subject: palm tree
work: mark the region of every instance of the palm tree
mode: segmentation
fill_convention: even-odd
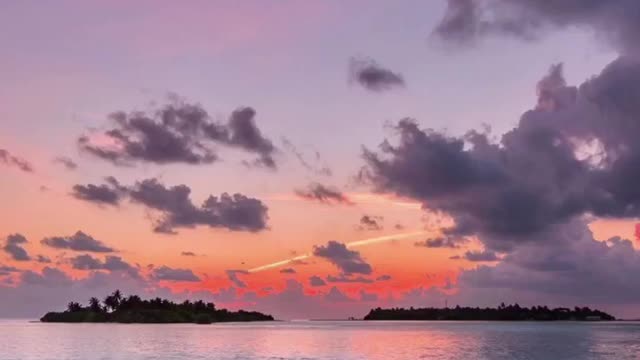
[[[67,311],[72,312],[82,311],[82,307],[79,303],[75,302],[71,301],[73,302],[69,302],[67,306]]]
[[[108,310],[115,311],[117,308],[118,304],[113,295],[107,295],[103,301],[104,305],[105,303],[105,308]]]
[[[123,297],[123,296],[119,289],[116,289],[113,293],[112,295],[117,302],[120,303],[122,301]]]
[[[104,303],[107,308],[111,309],[111,311],[117,311],[120,306],[122,302],[122,295],[120,291],[116,290],[110,295],[105,298]]]
[[[103,309],[98,298],[94,297],[91,297],[89,301],[89,307],[92,312],[102,312],[103,310]]]

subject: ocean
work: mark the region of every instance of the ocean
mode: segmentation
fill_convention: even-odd
[[[137,360],[160,359],[185,360],[211,359],[230,360],[276,359],[337,360],[365,359],[370,360],[425,359],[459,360],[466,359],[544,360],[559,359],[640,359],[640,322],[606,322],[588,323],[566,322],[379,322],[345,321],[238,323],[203,325],[181,324],[172,325],[130,324],[46,324],[21,320],[2,320],[0,324],[0,360],[104,360],[108,359]]]

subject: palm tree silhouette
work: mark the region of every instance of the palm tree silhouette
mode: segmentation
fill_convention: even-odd
[[[117,311],[120,306],[122,302],[122,295],[120,291],[116,290],[110,295],[105,298],[104,303],[106,307],[112,311]]]
[[[79,303],[75,302],[71,301],[73,302],[69,302],[67,306],[67,311],[72,312],[76,312],[82,310],[82,307]]]
[[[98,298],[94,297],[91,297],[89,301],[89,307],[92,312],[103,312],[103,309]]]

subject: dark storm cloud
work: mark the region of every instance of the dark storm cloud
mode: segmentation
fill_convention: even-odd
[[[367,275],[372,273],[371,265],[366,262],[361,256],[359,252],[353,250],[349,250],[344,244],[334,241],[329,241],[326,246],[314,246],[313,255],[327,260],[337,267],[340,271],[346,275],[357,274],[363,274]]]
[[[496,253],[492,251],[484,250],[486,251],[469,251],[465,252],[464,257],[466,260],[474,262],[489,262],[496,261],[500,260]]]
[[[201,280],[199,277],[194,274],[192,270],[188,269],[175,268],[171,268],[167,266],[162,266],[153,269],[151,275],[154,279],[161,281],[193,282],[197,282]]]
[[[30,261],[31,259],[27,251],[23,248],[23,244],[26,244],[28,241],[23,235],[19,234],[14,234],[7,236],[5,243],[2,249],[6,253],[15,261]]]
[[[346,276],[343,274],[341,274],[337,276],[329,275],[326,277],[326,281],[330,283],[372,283],[375,281],[372,279],[363,277],[363,276],[352,277],[350,276]]]
[[[378,231],[383,229],[383,225],[380,223],[383,221],[383,217],[379,216],[364,215],[360,218],[358,230],[363,230]]]
[[[228,278],[236,287],[241,288],[246,288],[246,283],[239,278],[238,274],[244,275],[248,275],[249,273],[248,271],[244,270],[225,270],[226,274]]]
[[[175,233],[175,228],[191,228],[201,224],[214,228],[223,228],[233,231],[241,231],[258,232],[267,228],[268,208],[259,200],[237,193],[232,195],[224,193],[218,197],[210,195],[198,208],[190,199],[191,189],[185,185],[166,187],[156,179],[148,179],[137,183],[129,189],[129,195],[131,200],[161,212],[163,215],[156,225],[154,231],[164,233]]]
[[[398,87],[405,87],[405,82],[401,74],[392,71],[383,67],[370,58],[351,58],[349,65],[349,73],[351,81],[354,81],[366,89],[372,91],[379,92],[389,90]]]
[[[77,163],[70,158],[61,156],[62,157],[56,157],[53,161],[53,162],[61,165],[67,169],[68,170],[76,170],[78,167]]]
[[[296,270],[292,268],[286,268],[282,269],[278,272],[285,274],[295,274],[296,272]]]
[[[255,124],[255,110],[249,107],[239,108],[232,113],[227,124],[215,122],[200,105],[187,103],[174,97],[171,102],[154,113],[134,112],[130,113],[116,112],[108,116],[114,127],[96,136],[84,135],[77,140],[81,149],[100,158],[119,164],[126,164],[136,162],[148,162],[160,164],[175,163],[198,164],[208,164],[217,161],[218,157],[211,146],[217,144],[240,149],[259,156],[255,163],[275,170],[276,164],[273,157],[277,150],[270,140],[264,137]]]
[[[445,16],[434,32],[445,39],[461,42],[469,42],[486,35],[497,34],[505,34],[527,39],[532,39],[549,30],[573,27],[581,27],[589,30],[593,30],[625,52],[638,50],[637,38],[640,34],[640,3],[635,0],[598,0],[564,1],[512,0],[449,0]]]
[[[325,286],[326,284],[326,283],[321,277],[314,275],[309,278],[309,282],[310,286],[314,287],[318,287]]]
[[[115,252],[115,250],[100,241],[95,239],[89,235],[84,233],[81,231],[77,231],[74,235],[64,237],[60,236],[44,238],[41,242],[44,245],[58,249],[65,249],[75,251],[81,251],[101,253],[108,253]]]
[[[75,198],[97,204],[112,205],[118,205],[125,195],[127,189],[121,186],[115,178],[111,177],[107,177],[105,180],[107,184],[96,185],[92,184],[82,185],[78,184],[73,186],[72,190],[72,194]]]
[[[305,189],[299,189],[295,191],[296,195],[302,198],[307,200],[316,201],[327,204],[342,204],[353,205],[353,203],[347,196],[337,189],[323,185],[319,183],[312,183]]]
[[[33,172],[34,170],[32,165],[27,161],[19,157],[12,155],[9,151],[4,149],[0,149],[0,163],[8,166],[12,166],[16,167],[22,171],[27,172]]]

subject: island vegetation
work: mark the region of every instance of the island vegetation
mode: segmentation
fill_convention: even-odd
[[[67,323],[86,322],[137,323],[189,323],[208,324],[216,322],[274,321],[272,316],[257,312],[240,310],[235,312],[224,309],[217,309],[213,303],[200,300],[192,302],[188,300],[181,303],[175,303],[165,299],[157,298],[145,300],[136,295],[125,296],[118,289],[101,301],[94,297],[89,300],[88,306],[83,306],[76,302],[70,302],[64,312],[49,312],[39,320],[43,322],[63,322]]]
[[[564,308],[557,308],[551,309],[546,306],[521,307],[517,304],[506,306],[502,304],[497,308],[461,307],[457,306],[453,308],[395,308],[385,309],[379,308],[373,309],[365,316],[363,320],[439,320],[454,321],[458,320],[465,321],[606,321],[617,320],[613,316],[604,312],[586,307]]]

